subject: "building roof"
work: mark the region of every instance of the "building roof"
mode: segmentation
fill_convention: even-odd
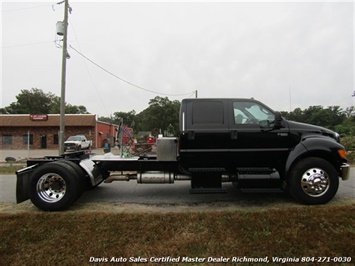
[[[60,127],[60,114],[50,114],[47,116],[47,120],[43,120],[31,119],[31,114],[18,114],[6,115],[0,114],[0,127],[55,127],[53,126]],[[96,124],[96,115],[90,114],[66,114],[65,117],[65,126],[89,126],[94,127]],[[46,116],[44,115],[38,115],[41,116]]]

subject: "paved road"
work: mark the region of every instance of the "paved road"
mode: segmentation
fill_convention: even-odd
[[[274,202],[278,203],[283,202],[293,202],[292,198],[283,193],[262,193],[254,194],[238,192],[230,183],[224,183],[223,186],[227,191],[227,193],[219,194],[189,194],[190,185],[190,181],[176,181],[175,184],[138,184],[133,180],[128,182],[124,181],[117,181],[110,184],[103,183],[98,187],[84,193],[78,201],[80,203],[110,202],[125,203],[149,204],[154,205],[189,204],[209,203],[228,202],[249,203],[257,205],[261,205],[265,202]],[[16,175],[0,175],[0,202],[16,203]],[[351,176],[349,180],[345,181],[340,180],[340,187],[335,199],[351,198],[355,198],[355,166],[351,170]]]

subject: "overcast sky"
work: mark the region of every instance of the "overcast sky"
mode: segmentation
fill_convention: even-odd
[[[194,91],[198,91],[198,98],[218,97],[254,98],[263,102],[275,110],[289,111],[299,107],[303,109],[313,105],[351,107],[355,99],[352,95],[354,88],[354,30],[353,19],[355,7],[352,1],[333,2],[325,1],[227,2],[223,3],[215,2],[123,2],[115,1],[103,2],[77,1],[71,0],[72,12],[69,16],[68,41],[70,58],[67,63],[66,102],[75,105],[85,105],[90,113],[107,116],[117,111],[127,112],[134,109],[137,113],[148,107],[148,101],[158,95],[174,100],[195,96]],[[64,18],[64,6],[54,1],[30,2],[3,1],[2,6],[2,90],[0,102],[2,108],[16,101],[15,97],[23,89],[37,88],[60,96],[62,53],[60,38],[56,34],[56,22]],[[143,90],[124,82],[117,77],[139,86]],[[115,77],[102,70],[97,65],[112,73]],[[97,64],[88,61],[83,55]],[[156,91],[151,93],[144,90]]]

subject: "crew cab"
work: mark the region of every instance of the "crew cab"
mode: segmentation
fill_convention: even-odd
[[[349,178],[350,167],[347,163],[345,149],[340,143],[339,134],[325,128],[286,120],[280,113],[253,99],[185,99],[181,102],[178,137],[157,138],[157,155],[126,156],[109,153],[104,155],[92,155],[81,152],[65,154],[61,156],[48,156],[42,159],[29,160],[26,168],[17,172],[17,202],[21,202],[29,198],[40,209],[52,211],[63,210],[72,204],[87,187],[94,187],[104,182],[137,180],[137,183],[173,183],[177,180],[191,180],[191,193],[225,193],[222,183],[231,182],[245,192],[270,192],[282,190],[291,194],[295,199],[304,204],[324,204],[331,200],[337,192],[340,179],[345,180]]]

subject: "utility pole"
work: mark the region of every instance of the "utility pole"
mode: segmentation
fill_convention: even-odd
[[[67,52],[67,47],[68,25],[68,9],[69,7],[68,0],[64,0],[64,24],[63,41],[62,62],[62,67],[61,88],[61,92],[60,113],[60,121],[59,142],[59,155],[64,153],[64,148],[65,128],[65,97],[66,75],[66,62],[68,53]]]
[[[196,89],[195,94],[195,98],[198,98],[198,91]]]

